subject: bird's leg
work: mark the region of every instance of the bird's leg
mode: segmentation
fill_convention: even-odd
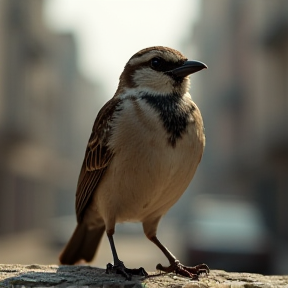
[[[113,257],[114,265],[110,263],[107,264],[106,271],[107,274],[111,272],[117,272],[115,273],[123,275],[127,280],[131,280],[132,275],[144,276],[148,276],[148,274],[142,266],[138,269],[130,269],[126,268],[123,262],[119,259],[114,242],[113,236],[114,232],[114,229],[112,230],[107,231],[107,234],[109,241]]]
[[[204,264],[197,265],[193,267],[189,267],[185,266],[179,262],[173,254],[160,242],[156,236],[151,236],[153,237],[149,237],[149,238],[153,243],[157,245],[167,258],[171,266],[165,267],[160,264],[156,265],[156,269],[169,273],[173,272],[180,275],[188,277],[194,279],[198,279],[199,274],[205,274],[207,275],[210,271],[208,265]]]

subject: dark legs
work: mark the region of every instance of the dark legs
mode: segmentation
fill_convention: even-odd
[[[171,266],[165,267],[160,264],[156,265],[156,269],[163,271],[167,273],[175,272],[177,274],[188,277],[194,279],[198,279],[198,276],[203,273],[207,275],[210,271],[208,265],[204,264],[197,265],[193,267],[189,267],[182,265],[170,251],[160,242],[156,236],[153,236],[147,239],[151,240],[161,251],[162,251],[167,258]]]
[[[179,262],[173,254],[160,242],[156,236],[157,235],[149,237],[145,233],[149,240],[153,242],[163,253],[167,258],[171,266],[166,267],[159,264],[155,268],[159,270],[167,273],[171,273],[173,272],[180,275],[194,279],[198,279],[200,274],[208,274],[210,270],[208,266],[204,264],[197,265],[193,267],[189,267],[185,266]],[[132,275],[144,276],[148,276],[147,272],[141,267],[138,269],[130,269],[126,268],[123,262],[119,259],[114,242],[113,236],[114,232],[114,228],[113,230],[108,230],[107,233],[113,257],[114,265],[110,263],[107,264],[106,273],[115,273],[120,274],[126,278],[126,279],[131,281]]]
[[[147,272],[141,267],[138,269],[130,269],[126,268],[123,262],[119,259],[114,242],[113,236],[114,232],[114,230],[109,230],[111,231],[107,231],[107,234],[109,241],[113,257],[114,265],[110,263],[107,264],[106,273],[115,273],[120,274],[126,278],[127,280],[131,280],[132,275],[144,276],[148,276]]]
[[[113,234],[109,235],[107,232],[108,239],[110,244],[110,246],[112,253],[113,257],[114,265],[118,265],[122,263],[123,265],[123,262],[119,260],[115,246],[113,236]]]

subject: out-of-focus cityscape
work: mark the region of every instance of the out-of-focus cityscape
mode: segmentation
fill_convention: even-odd
[[[183,197],[164,218],[159,227],[159,238],[186,264],[193,265],[205,262],[213,269],[271,274],[288,274],[288,43],[288,2],[284,0],[226,0],[214,1],[202,0],[197,22],[188,23],[179,50],[190,59],[197,59],[206,63],[210,69],[192,76],[191,95],[200,108],[204,119],[207,142],[204,156],[194,179]],[[75,223],[74,208],[75,188],[86,145],[96,114],[103,104],[111,95],[105,95],[103,84],[86,78],[79,70],[77,42],[73,33],[58,33],[48,28],[43,19],[43,1],[27,1],[7,0],[0,3],[0,263],[57,263],[58,255],[73,231]],[[144,237],[141,225],[117,225],[116,243],[121,259],[128,265],[144,266],[147,270],[154,270],[157,263],[165,260],[158,249]],[[104,267],[112,258],[107,240],[104,238],[94,265]]]

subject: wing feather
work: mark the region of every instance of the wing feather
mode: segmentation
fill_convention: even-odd
[[[113,151],[109,148],[108,144],[111,133],[111,126],[113,122],[113,115],[119,106],[121,99],[113,98],[105,104],[99,112],[93,126],[92,132],[86,149],[85,156],[80,173],[77,186],[76,197],[76,213],[78,223],[82,220],[84,212],[91,199],[92,194],[95,192],[99,183],[114,155]]]

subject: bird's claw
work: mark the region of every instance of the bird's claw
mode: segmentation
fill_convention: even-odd
[[[120,262],[120,263],[116,265],[112,265],[111,263],[108,263],[106,267],[106,273],[108,274],[112,273],[121,274],[127,280],[131,280],[133,275],[136,276],[142,276],[147,277],[148,275],[148,274],[143,267],[141,267],[137,269],[132,269],[126,268],[123,262]]]
[[[156,269],[167,273],[171,273],[173,272],[179,275],[191,278],[191,279],[196,280],[199,278],[199,275],[204,274],[207,276],[210,271],[209,267],[205,264],[200,264],[193,267],[189,267],[185,266],[182,264],[177,260],[169,266],[167,267],[165,267],[160,264],[159,263],[156,267]]]

